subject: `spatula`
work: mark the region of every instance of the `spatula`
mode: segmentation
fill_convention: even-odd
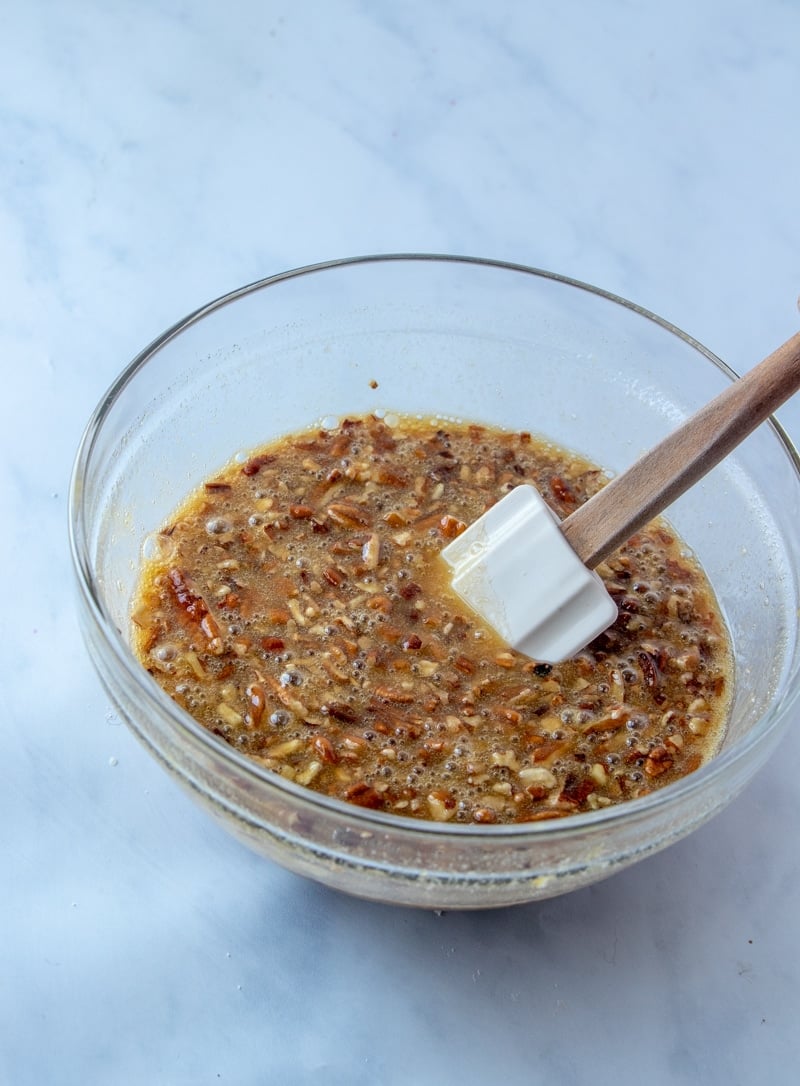
[[[519,485],[483,515],[441,552],[452,570],[452,588],[513,648],[539,661],[555,663],[572,657],[613,623],[618,612],[594,567],[705,475],[800,387],[800,332],[731,385],[560,523],[533,486]]]

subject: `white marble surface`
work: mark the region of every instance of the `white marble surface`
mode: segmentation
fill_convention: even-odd
[[[799,327],[800,7],[794,0],[648,2],[359,0],[58,2],[3,3],[0,48],[0,499],[4,524],[0,675],[3,696],[2,885],[0,892],[0,1083],[495,1083],[796,1083],[800,1005],[800,728],[734,806],[690,839],[595,888],[545,903],[488,914],[427,914],[361,903],[319,888],[254,857],[210,824],[116,722],[76,633],[66,541],[66,490],[72,455],[89,412],[123,364],[165,326],[205,300],[252,279],[311,261],[376,251],[446,251],[513,259],[597,283],[662,313],[742,370]],[[800,401],[781,412],[790,433],[800,439]]]

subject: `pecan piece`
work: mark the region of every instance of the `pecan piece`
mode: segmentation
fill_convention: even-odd
[[[574,493],[561,477],[556,475],[551,478],[550,483],[550,488],[553,495],[557,500],[565,504],[572,505],[576,503],[577,499]]]
[[[373,533],[362,546],[362,560],[367,570],[373,570],[377,568],[380,562],[381,556],[381,540],[379,536]]]
[[[329,764],[338,764],[339,758],[332,744],[328,738],[324,736],[316,736],[312,742],[312,746],[314,750],[323,761]]]
[[[571,773],[566,777],[562,791],[559,797],[559,801],[564,801],[578,805],[582,804],[586,799],[596,788],[595,782],[591,779],[587,777],[579,777],[577,774]]]
[[[211,641],[220,636],[219,627],[202,596],[196,593],[191,586],[187,577],[183,571],[177,568],[169,570],[168,579],[176,601],[190,619],[198,624],[205,635]]]
[[[645,760],[644,767],[645,773],[651,777],[659,776],[673,766],[673,758],[669,751],[663,745],[652,750]]]
[[[328,702],[321,707],[321,711],[327,715],[333,718],[346,723],[355,723],[359,718],[357,711],[348,704],[340,702]]]
[[[266,695],[262,686],[258,683],[253,683],[247,687],[246,692],[250,705],[246,719],[251,726],[257,727],[260,723],[264,713],[266,705]]]
[[[275,455],[267,454],[263,454],[249,459],[242,467],[242,473],[246,476],[252,476],[258,474],[262,466],[272,463],[276,459]]]
[[[368,525],[368,519],[364,512],[354,505],[349,503],[341,502],[333,502],[326,508],[327,516],[338,525],[346,527],[362,527]]]
[[[451,793],[443,789],[437,789],[428,794],[427,799],[429,809],[431,817],[436,821],[447,821],[455,815],[456,804],[455,800]]]
[[[642,671],[643,676],[646,687],[651,691],[656,704],[663,704],[666,699],[664,694],[660,692],[661,676],[656,662],[651,654],[645,651],[640,651],[637,655],[637,659]]]
[[[377,698],[384,702],[400,704],[411,704],[414,700],[414,696],[411,692],[406,692],[384,686],[375,687],[374,693]]]
[[[365,807],[375,809],[382,807],[384,804],[384,798],[374,788],[362,780],[348,788],[345,792],[345,798],[350,802]]]
[[[453,662],[454,667],[463,673],[469,675],[474,673],[475,669],[475,663],[467,656],[463,654],[459,654]]]
[[[454,539],[466,530],[467,525],[462,521],[448,514],[442,517],[439,522],[439,530],[444,537],[450,539]]]
[[[312,508],[306,505],[298,504],[293,504],[289,506],[290,516],[294,519],[308,519],[313,517],[314,511]]]
[[[404,487],[408,485],[409,480],[407,475],[388,468],[379,468],[376,474],[376,480],[380,485],[389,486]]]
[[[340,568],[333,566],[328,566],[323,572],[323,576],[326,581],[334,587],[338,587],[342,585],[347,578],[346,574]]]
[[[204,599],[193,591],[184,572],[176,567],[169,571],[169,582],[172,587],[175,598],[180,607],[182,607],[186,614],[197,622],[201,621],[203,617],[209,614],[209,609]]]

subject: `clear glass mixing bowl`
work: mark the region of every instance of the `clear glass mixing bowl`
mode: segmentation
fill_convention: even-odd
[[[724,463],[670,509],[667,517],[693,548],[716,589],[732,635],[736,665],[735,690],[726,739],[717,757],[692,775],[643,799],[560,820],[508,826],[425,823],[352,806],[316,794],[265,770],[204,730],[162,692],[135,659],[128,645],[129,609],[143,543],[190,490],[235,454],[328,416],[384,410],[475,419],[546,435],[617,472],[728,383],[733,375],[720,360],[668,323],[612,295],[548,273],[489,261],[424,255],[369,257],[303,268],[244,287],[198,310],[163,334],[126,368],[92,415],[77,455],[70,494],[70,529],[82,627],[89,652],[116,710],[161,764],[230,831],[261,853],[304,875],[365,898],[434,908],[486,908],[556,895],[601,879],[686,835],[730,802],[765,761],[793,715],[798,692],[798,596],[800,489],[797,454],[776,424],[765,424]]]

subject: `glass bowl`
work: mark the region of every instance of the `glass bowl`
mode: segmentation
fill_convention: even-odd
[[[124,370],[91,417],[77,455],[70,493],[70,529],[82,628],[91,658],[118,713],[163,766],[236,837],[289,869],[360,897],[431,908],[477,908],[507,905],[556,895],[599,880],[687,835],[730,802],[765,761],[792,717],[798,693],[798,596],[800,489],[797,454],[775,422],[762,426],[738,450],[668,511],[668,518],[696,554],[715,588],[734,642],[735,687],[727,733],[718,756],[693,774],[644,798],[560,820],[500,826],[423,822],[352,806],[305,789],[248,760],[204,729],[168,698],[133,657],[128,640],[130,603],[143,542],[194,487],[240,452],[324,418],[378,410],[471,419],[542,433],[616,473],[728,383],[734,375],[720,360],[673,326],[626,301],[581,283],[525,267],[467,258],[401,254],[319,264],[256,282],[210,303],[165,332]]]

